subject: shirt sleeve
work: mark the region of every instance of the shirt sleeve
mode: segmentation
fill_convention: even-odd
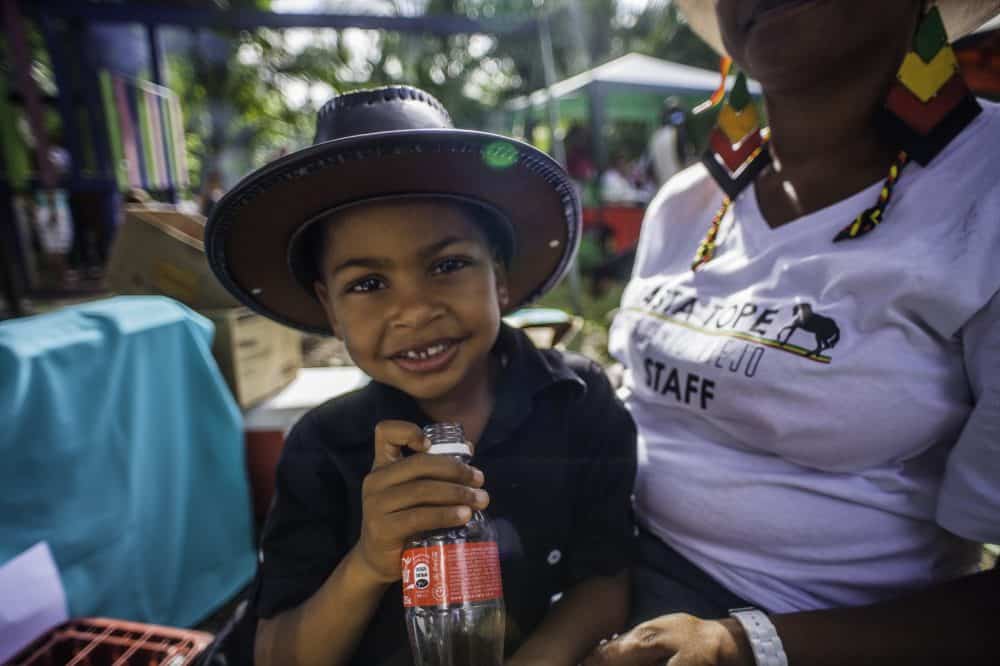
[[[258,616],[268,618],[300,605],[318,590],[346,553],[346,485],[306,415],[290,432],[277,468],[275,494],[261,537],[258,574],[255,582],[254,601]]]
[[[599,366],[592,363],[586,381],[588,387],[583,403],[574,411],[581,416],[573,430],[572,448],[578,452],[580,473],[575,475],[574,484],[573,521],[568,571],[571,585],[595,576],[614,575],[632,564],[636,539],[636,533],[632,505],[632,497],[636,468],[636,431],[631,416],[615,395],[610,383]]]
[[[955,534],[974,541],[1000,544],[1000,293],[966,323],[962,333],[965,362],[975,404],[956,445],[950,453],[937,509],[937,523]]]

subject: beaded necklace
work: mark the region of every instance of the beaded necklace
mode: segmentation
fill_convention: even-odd
[[[966,85],[937,7],[932,4],[921,18],[910,49],[906,55],[888,92],[884,106],[875,119],[879,131],[889,140],[902,147],[889,169],[875,205],[863,211],[836,235],[832,242],[854,239],[873,231],[883,220],[895,186],[904,167],[912,160],[925,166],[980,113],[981,107]],[[720,224],[735,197],[766,164],[769,155],[764,151],[767,139],[766,130],[756,131],[752,128],[757,118],[747,91],[745,77],[742,73],[737,76],[726,107],[720,113],[720,126],[730,141],[726,145],[720,135],[714,137],[719,145],[715,149],[711,144],[703,159],[711,174],[727,193],[695,255],[691,270],[697,270],[715,255]],[[732,59],[724,56],[721,62],[722,82],[709,101],[699,107],[696,112],[719,105],[725,98],[726,79],[732,66]],[[739,147],[756,144],[756,149],[744,162],[735,142],[740,136]],[[729,171],[724,170],[715,157],[719,147],[718,155]]]
[[[902,169],[910,162],[906,151],[901,150],[890,167],[875,205],[863,211],[834,237],[833,242],[838,242],[859,237],[872,231],[883,219]],[[717,245],[716,241],[722,220],[732,204],[732,199],[728,196],[724,196],[720,207],[710,225],[706,236],[699,246],[692,264],[692,270],[696,271],[714,257]],[[756,159],[758,155],[766,146],[761,146],[750,160]]]

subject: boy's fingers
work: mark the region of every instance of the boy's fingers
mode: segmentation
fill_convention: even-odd
[[[429,445],[420,427],[413,423],[399,420],[386,420],[378,423],[375,428],[373,470],[403,458],[403,449],[408,448],[416,452],[426,451]]]
[[[366,477],[363,488],[365,497],[380,492],[387,488],[420,479],[431,479],[475,487],[482,487],[484,480],[482,472],[451,457],[419,454],[376,468]]]
[[[431,530],[460,526],[465,524],[471,519],[472,511],[469,506],[451,506],[449,507],[418,507],[394,513],[387,516],[388,530],[392,535],[394,539],[404,539],[413,535]]]
[[[378,513],[388,514],[420,506],[468,506],[481,510],[489,505],[489,496],[485,490],[473,488],[464,485],[442,481],[423,479],[393,486],[386,489],[377,497],[374,508]]]

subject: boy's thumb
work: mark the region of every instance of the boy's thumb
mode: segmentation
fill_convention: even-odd
[[[378,423],[375,428],[373,469],[399,460],[404,457],[403,449],[407,448],[416,452],[423,452],[429,449],[430,443],[425,437],[421,428],[414,423],[397,420],[386,420]]]

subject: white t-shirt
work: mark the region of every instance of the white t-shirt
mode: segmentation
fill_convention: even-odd
[[[640,432],[636,499],[639,522],[738,595],[774,612],[863,604],[970,571],[978,560],[977,541],[1000,541],[1000,297],[1000,112],[1000,106],[984,103],[984,112],[925,169],[914,163],[904,169],[883,224],[864,237],[835,244],[831,240],[857,213],[876,202],[879,183],[836,204],[773,230],[762,218],[753,187],[740,194],[722,221],[716,257],[696,272],[689,267],[723,196],[700,164],[670,180],[651,205],[644,222],[633,275],[611,333],[611,352],[628,367],[624,394]]]

